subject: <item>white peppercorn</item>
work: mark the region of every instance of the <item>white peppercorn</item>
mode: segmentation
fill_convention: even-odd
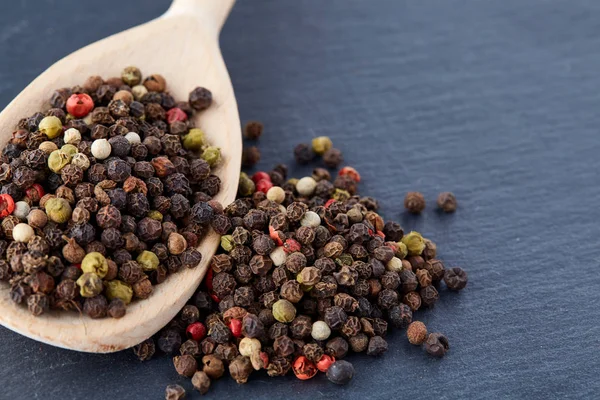
[[[261,350],[261,344],[259,340],[255,338],[249,338],[245,337],[240,341],[239,346],[239,351],[240,355],[250,357],[253,353]]]
[[[56,150],[58,150],[58,146],[53,142],[49,141],[44,141],[37,147],[44,152],[49,155],[51,153]]]
[[[313,323],[312,327],[311,336],[316,340],[324,340],[328,339],[331,333],[331,330],[327,324],[323,321],[317,321]]]
[[[386,265],[386,270],[390,271],[399,272],[403,269],[403,267],[402,260],[396,257],[393,257]]]
[[[14,227],[12,232],[13,238],[16,242],[21,242],[28,243],[35,235],[34,231],[32,227],[25,223],[19,223]]]
[[[130,144],[137,144],[141,143],[141,139],[139,135],[135,132],[129,132],[125,135],[125,139],[127,139]]]
[[[307,211],[304,216],[300,222],[301,225],[304,226],[315,228],[321,224],[321,220],[319,216],[316,212],[312,211]]]
[[[77,145],[81,142],[81,133],[75,128],[68,128],[64,133],[64,139],[63,139],[66,144],[70,144]]]
[[[91,152],[93,156],[97,159],[101,160],[105,159],[109,157],[111,153],[111,146],[107,139],[97,139],[92,143],[91,148]]]
[[[24,221],[27,217],[30,211],[30,207],[28,203],[24,201],[19,201],[15,203],[15,207],[13,213],[13,215],[19,219],[19,220]]]
[[[300,195],[304,196],[308,196],[312,195],[316,187],[317,183],[312,177],[304,177],[299,180],[296,185],[296,189]]]
[[[71,160],[71,163],[85,171],[86,170],[90,167],[90,162],[88,158],[85,154],[81,153],[76,153]]]
[[[279,246],[271,252],[269,256],[273,262],[274,266],[280,266],[284,264],[286,260],[287,256],[283,246]]]
[[[142,85],[137,85],[133,87],[132,88],[132,93],[134,97],[137,101],[141,100],[141,99],[148,91],[146,87]]]
[[[267,199],[268,199],[277,203],[281,203],[284,201],[285,197],[285,192],[281,187],[277,186],[273,186],[273,187],[269,189],[266,195]]]

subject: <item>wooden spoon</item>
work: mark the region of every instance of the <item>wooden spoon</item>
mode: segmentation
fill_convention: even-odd
[[[204,130],[211,143],[222,149],[223,161],[215,173],[222,179],[221,192],[214,198],[225,205],[233,201],[237,191],[241,158],[241,137],[239,116],[232,86],[218,44],[219,32],[235,0],[174,0],[168,11],[162,16],[153,21],[109,37],[77,51],[57,62],[26,87],[0,114],[0,148],[5,145],[20,118],[29,116],[38,111],[50,108],[48,101],[54,89],[82,84],[89,75],[99,75],[105,78],[119,76],[122,69],[131,65],[139,67],[145,76],[156,72],[165,76],[169,92],[177,99],[185,100],[192,89],[200,85],[212,91],[214,101],[211,107],[197,116],[196,125]],[[199,247],[203,257],[197,268],[181,270],[156,287],[148,299],[133,302],[128,306],[126,315],[120,319],[105,318],[94,320],[86,316],[68,312],[52,312],[36,317],[30,314],[26,306],[11,302],[8,285],[2,284],[0,290],[0,323],[10,329],[33,339],[60,347],[87,352],[108,353],[131,347],[150,337],[168,323],[186,303],[202,280],[220,240],[218,233],[211,232],[202,241]]]

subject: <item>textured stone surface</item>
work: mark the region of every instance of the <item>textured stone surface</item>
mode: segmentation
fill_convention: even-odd
[[[362,192],[381,199],[384,216],[399,219],[406,229],[417,229],[437,242],[440,255],[449,265],[462,265],[470,275],[469,287],[461,294],[444,293],[436,309],[416,315],[432,329],[446,332],[452,348],[444,360],[433,360],[408,343],[401,332],[391,335],[390,351],[380,359],[352,356],[357,375],[349,387],[335,387],[322,376],[305,383],[292,378],[268,379],[263,375],[240,387],[228,378],[215,383],[209,394],[234,398],[299,398],[516,399],[594,398],[600,389],[596,375],[600,369],[600,274],[599,270],[600,126],[600,26],[598,22],[600,3],[594,0],[560,1],[486,0],[372,1],[346,0],[239,1],[222,34],[222,49],[234,82],[242,120],[261,119],[266,124],[260,168],[267,168],[283,158],[292,163],[291,146],[318,135],[329,135],[363,176]],[[80,354],[39,344],[0,327],[0,399],[87,399],[162,398],[165,385],[180,381],[189,391],[190,383],[178,377],[167,356],[141,365],[129,351],[111,355]],[[169,1],[129,1],[23,0],[5,3],[0,18],[0,108],[7,104],[25,85],[52,62],[90,42],[151,19],[167,8]],[[402,215],[402,198],[409,189],[423,191],[429,204],[422,218]],[[438,215],[433,207],[438,191],[454,190],[461,205],[456,215]]]

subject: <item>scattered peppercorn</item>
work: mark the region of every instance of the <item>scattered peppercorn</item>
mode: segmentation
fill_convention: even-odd
[[[404,200],[404,207],[411,213],[416,214],[420,214],[425,208],[425,199],[422,193],[416,192],[408,192]]]
[[[447,213],[451,213],[455,211],[457,207],[457,203],[456,198],[453,193],[449,192],[443,192],[438,195],[437,200],[437,204],[439,208],[443,211]]]

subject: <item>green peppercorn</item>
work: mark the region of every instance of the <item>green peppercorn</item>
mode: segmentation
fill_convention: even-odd
[[[50,198],[45,204],[45,210],[47,215],[50,220],[56,223],[65,223],[71,218],[72,212],[71,206],[67,200],[62,198]]]
[[[215,166],[220,161],[221,157],[221,152],[219,148],[214,146],[210,146],[206,148],[202,154],[201,158],[208,162],[211,167]]]
[[[48,116],[43,118],[40,122],[38,126],[39,131],[45,134],[49,139],[53,139],[59,136],[62,132],[63,126],[61,121],[58,117],[54,116]]]
[[[85,273],[78,278],[76,282],[80,289],[80,295],[83,297],[92,297],[96,296],[102,292],[103,286],[102,279],[98,275],[94,273],[89,272]]]
[[[276,301],[272,308],[273,317],[278,321],[284,323],[288,323],[294,320],[296,313],[296,309],[292,303],[284,299]]]
[[[406,245],[406,244],[401,241],[396,243],[398,247],[396,254],[399,258],[404,259],[408,254],[408,249]]]
[[[411,232],[404,236],[400,241],[405,244],[407,248],[408,254],[412,256],[421,254],[425,247],[425,243],[423,238],[420,233],[415,231],[411,231]]]
[[[233,236],[231,235],[223,235],[220,242],[221,246],[226,252],[230,252],[234,247]]]
[[[141,266],[144,271],[155,271],[158,267],[160,262],[158,256],[154,253],[147,250],[143,250],[138,256],[136,260]]]
[[[81,263],[81,268],[84,273],[94,273],[101,278],[105,277],[108,271],[108,263],[105,257],[101,253],[97,252],[92,252],[87,254],[84,258]]]
[[[69,160],[71,160],[73,156],[74,155],[78,153],[78,150],[76,146],[72,144],[64,144],[60,149],[62,152],[68,155],[69,155]]]
[[[333,144],[330,138],[326,136],[320,136],[322,137],[317,137],[313,139],[312,140],[312,146],[313,152],[317,154],[318,155],[322,155],[327,151],[333,147]]]
[[[197,128],[189,129],[189,133],[183,138],[183,147],[188,150],[200,150],[205,143],[204,133],[201,129]]]
[[[118,280],[114,280],[105,282],[105,295],[109,300],[118,299],[122,300],[126,304],[130,303],[133,295],[133,291],[130,285],[122,281]]]
[[[344,201],[348,200],[351,196],[349,192],[348,191],[336,188],[334,193],[331,197],[337,201]]]
[[[64,152],[60,150],[55,150],[50,153],[48,160],[48,165],[49,169],[55,173],[60,173],[61,169],[68,165],[71,159],[71,155]]]
[[[256,190],[255,183],[250,179],[246,176],[246,177],[241,176],[239,181],[238,190],[238,194],[243,197],[246,197],[252,195],[255,191]]]
[[[148,212],[147,217],[148,217],[157,221],[162,222],[163,218],[163,214],[156,210],[152,210]]]

